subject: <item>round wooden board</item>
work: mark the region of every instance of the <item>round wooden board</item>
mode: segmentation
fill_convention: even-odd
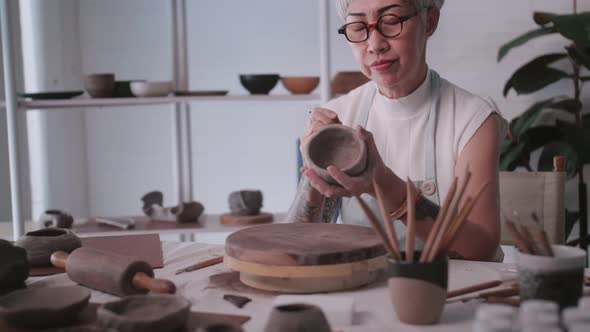
[[[304,223],[284,223],[255,226],[232,233],[226,240],[225,250],[227,256],[243,262],[257,263],[262,265],[297,266],[322,265],[343,264],[367,260],[387,254],[380,240],[372,228],[363,226],[338,224]]]
[[[261,212],[257,215],[247,216],[234,215],[230,213],[222,214],[220,217],[220,224],[227,226],[240,226],[260,224],[271,223],[273,220],[273,216],[271,213]]]

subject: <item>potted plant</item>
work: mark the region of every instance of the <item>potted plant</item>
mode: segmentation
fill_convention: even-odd
[[[571,90],[562,95],[543,100],[535,103],[510,122],[509,133],[501,144],[500,170],[511,171],[518,167],[523,167],[529,170],[551,171],[553,167],[552,161],[554,156],[561,155],[566,157],[567,165],[566,170],[568,178],[578,178],[578,197],[580,210],[576,212],[566,211],[566,238],[569,234],[578,217],[580,222],[580,239],[570,244],[580,244],[585,251],[588,243],[587,216],[587,195],[583,167],[590,162],[590,113],[580,100],[584,83],[590,79],[590,12],[576,13],[574,0],[574,14],[562,15],[535,11],[533,18],[538,27],[521,35],[502,46],[498,53],[498,63],[514,48],[520,46],[533,39],[553,34],[559,34],[564,37],[564,49],[551,53],[538,56],[516,70],[505,84],[503,92],[505,97],[512,89],[518,94],[528,94],[541,90],[554,83],[563,80],[572,81]],[[542,148],[538,165],[531,166],[530,161],[531,152]],[[568,68],[565,70],[556,68],[555,65]]]

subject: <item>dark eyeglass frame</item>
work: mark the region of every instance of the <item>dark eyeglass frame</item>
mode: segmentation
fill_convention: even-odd
[[[351,22],[343,25],[338,29],[338,33],[344,35],[349,42],[354,43],[360,43],[365,41],[369,38],[371,30],[376,30],[383,36],[387,38],[394,38],[400,35],[403,31],[403,23],[416,16],[420,14],[424,10],[430,10],[431,7],[424,7],[411,14],[403,16],[399,16],[395,14],[386,14],[379,17],[376,22],[372,24],[368,24],[364,22],[360,21]],[[389,36],[383,33],[380,28],[379,24],[383,18],[393,17],[397,18],[400,28],[399,33]],[[346,32],[346,27],[353,24],[363,24],[366,32],[366,38],[362,40],[358,41],[351,41]]]

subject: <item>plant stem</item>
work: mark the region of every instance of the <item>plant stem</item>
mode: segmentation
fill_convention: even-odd
[[[577,0],[573,0],[573,14],[577,14]]]

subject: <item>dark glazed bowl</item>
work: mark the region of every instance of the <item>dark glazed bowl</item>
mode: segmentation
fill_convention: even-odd
[[[252,94],[260,94],[264,95],[269,93],[276,85],[279,79],[279,74],[243,74],[238,77],[240,77],[240,81],[243,87],[248,90]]]
[[[24,248],[27,252],[27,257],[30,265],[34,267],[44,267],[51,266],[50,256],[57,251],[63,251],[69,253],[78,248],[81,247],[81,240],[72,232],[70,230],[58,228],[46,228],[40,230],[29,232],[15,242],[15,245]]]
[[[302,303],[300,304],[292,304],[276,306],[272,310],[268,321],[264,330],[264,332],[273,332],[277,331],[286,332],[305,332],[309,331],[320,332],[330,332],[332,331],[328,322],[322,310],[316,306]]]
[[[334,184],[337,182],[327,173],[327,166],[334,166],[342,170],[350,176],[358,176],[366,169],[367,163],[367,151],[366,144],[356,136],[354,129],[343,125],[336,124],[323,127],[311,136],[306,144],[303,148],[303,155],[308,166],[327,182]]]
[[[120,81],[115,81],[114,84],[114,92],[113,97],[120,98],[131,98],[136,96],[132,93],[130,86],[132,82],[143,82],[146,80],[124,80]]]

